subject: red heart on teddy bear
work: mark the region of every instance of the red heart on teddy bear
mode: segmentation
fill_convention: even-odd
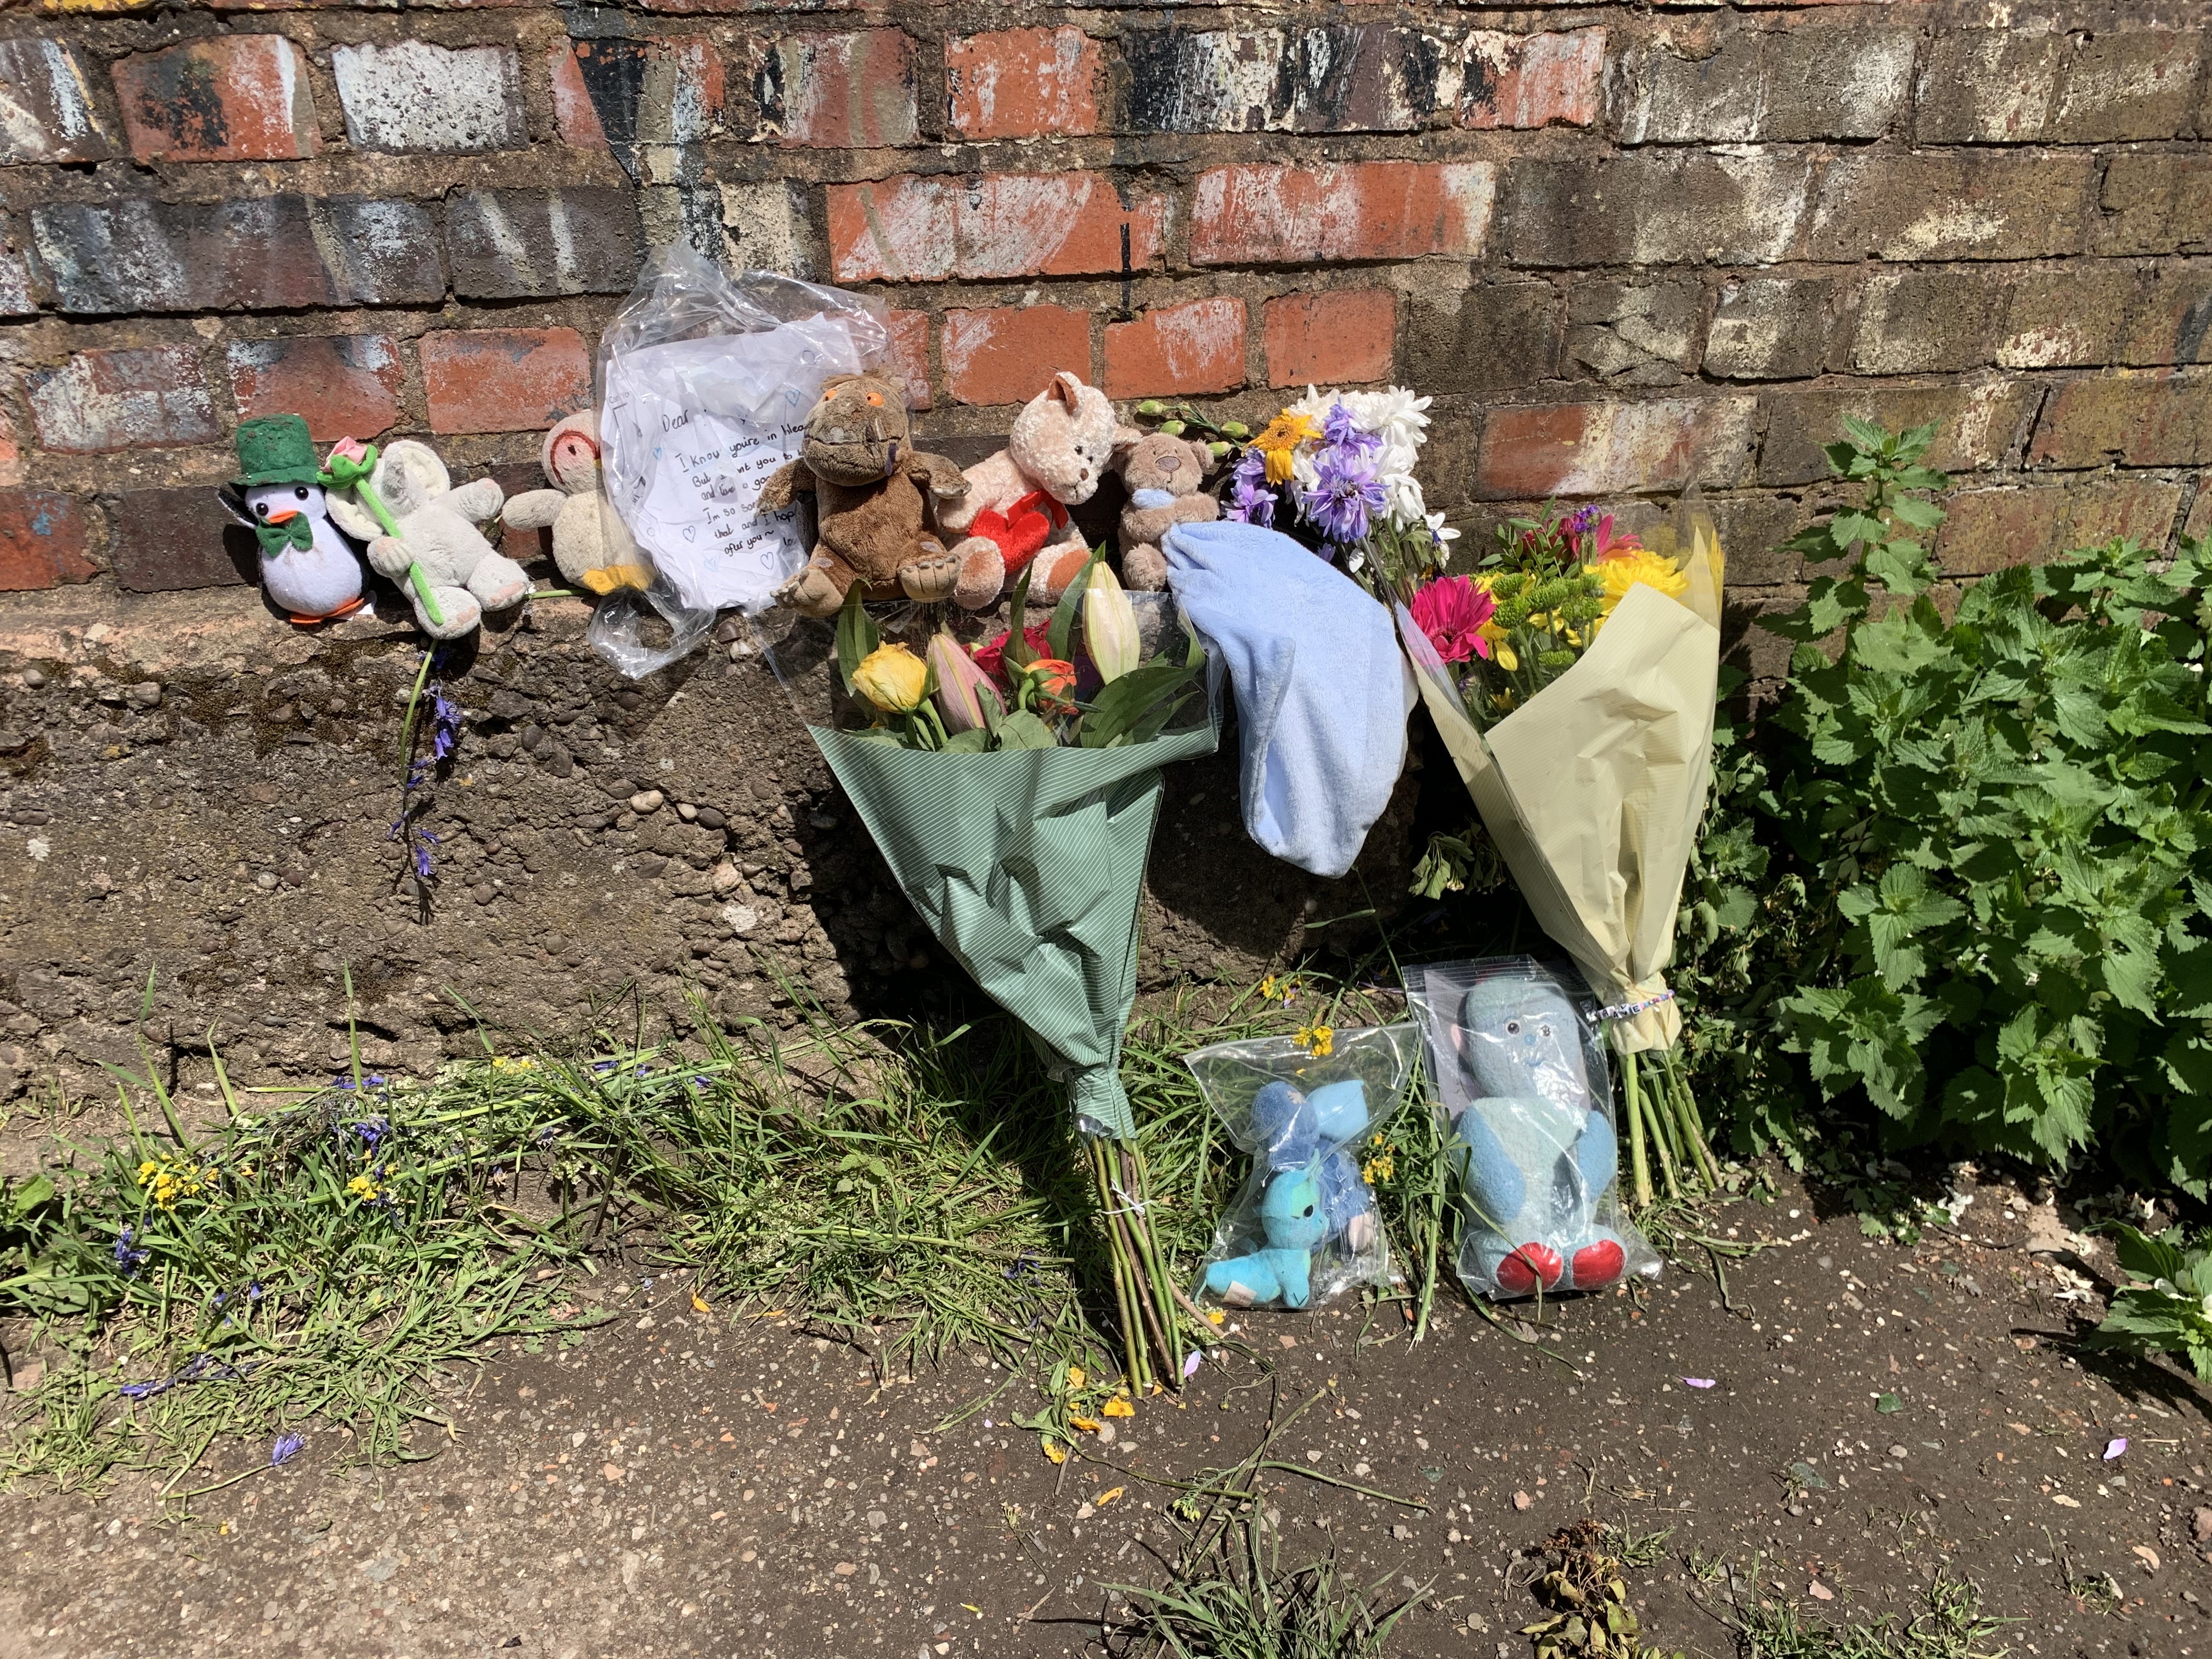
[[[977,514],[968,533],[988,539],[999,548],[1007,576],[1014,575],[1035,556],[1054,530],[1068,522],[1066,508],[1046,491],[1037,489],[1016,499],[1003,514],[994,507]]]

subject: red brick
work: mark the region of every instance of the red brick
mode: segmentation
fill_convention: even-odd
[[[14,420],[3,408],[0,408],[0,488],[11,488],[21,484],[24,479],[24,467]]]
[[[2183,534],[2199,539],[2212,539],[2212,488],[2207,488],[2201,478],[2197,492],[2183,529]]]
[[[968,182],[957,178],[907,176],[880,182],[829,187],[829,228],[833,274],[840,281],[979,279],[1120,272],[1125,268],[1123,233],[1127,231],[1126,269],[1146,270],[1158,254],[1167,207],[1162,196],[1139,196],[1125,207],[1112,182],[1100,173],[1074,172],[1037,175],[986,174]]]
[[[601,119],[592,100],[579,61],[579,52],[589,52],[596,42],[564,40],[549,50],[547,58],[556,130],[562,143],[573,148],[596,149],[605,148],[608,141]]]
[[[309,158],[318,152],[319,137],[304,55],[296,45],[279,34],[217,36],[119,60],[112,69],[131,155],[139,161],[282,161]]]
[[[29,398],[40,445],[50,451],[89,454],[134,447],[211,442],[222,436],[201,372],[198,349],[191,344],[80,351],[58,369],[33,374],[29,380]]]
[[[1054,28],[1020,28],[968,36],[946,35],[945,44],[949,125],[953,134],[973,140],[1088,134],[1098,130],[1098,93],[1103,68],[1100,44],[1072,26]]]
[[[1468,56],[1459,106],[1459,124],[1470,129],[1540,128],[1552,124],[1588,127],[1599,117],[1607,36],[1602,27],[1518,36],[1480,30],[1468,38]]]
[[[99,161],[118,153],[98,106],[86,60],[74,46],[61,40],[26,36],[0,41],[0,165]]]
[[[1208,170],[1197,181],[1190,234],[1190,259],[1195,264],[1301,264],[1316,261],[1409,258],[1435,254],[1473,258],[1482,252],[1495,192],[1496,168],[1489,162],[1373,161],[1297,168],[1249,163]]]
[[[942,348],[947,390],[956,400],[971,404],[996,405],[1025,402],[1042,389],[1054,374],[1066,368],[1088,380],[1091,376],[1089,313],[1055,306],[1026,306],[984,310],[952,310],[945,314]]]
[[[1212,298],[1148,310],[1134,320],[1109,325],[1104,331],[1105,391],[1115,398],[1217,392],[1237,389],[1244,384],[1246,309],[1242,299]]]
[[[580,335],[571,328],[441,331],[422,336],[418,346],[431,430],[440,434],[538,430],[591,404],[592,362]]]
[[[99,572],[86,554],[89,526],[81,501],[77,497],[45,491],[0,490],[0,592],[30,591],[87,580]]]
[[[2116,461],[2127,465],[2176,465],[2212,461],[2212,374],[2176,374],[2160,373],[2077,380],[2063,387],[2045,406],[2028,455],[2033,464],[2060,467],[2093,467]]]
[[[894,309],[886,319],[890,331],[889,372],[905,384],[908,410],[927,410],[933,406],[928,356],[930,316],[926,312]]]
[[[2062,534],[2063,548],[2098,546],[2122,536],[2153,549],[2163,549],[2172,535],[2180,501],[2181,485],[2165,479],[2118,477],[2076,486],[2070,489]]]
[[[1741,482],[1749,470],[1757,404],[1753,397],[1741,396],[1494,409],[1485,422],[1476,466],[1476,495],[1487,499],[1528,499],[1558,495],[1583,496],[1681,489],[1693,483],[1722,488]]]
[[[348,436],[367,439],[379,435],[396,422],[404,372],[398,345],[391,336],[373,334],[338,337],[293,336],[268,340],[233,342],[227,349],[227,367],[240,420],[282,412],[299,413],[307,419],[312,436],[319,442]]]
[[[755,89],[764,122],[773,125],[787,144],[841,149],[904,146],[915,141],[918,131],[914,41],[900,29],[881,28],[844,33],[810,33],[788,37],[774,44],[755,76]]]
[[[1392,365],[1395,324],[1395,297],[1389,289],[1366,289],[1295,295],[1268,301],[1263,307],[1262,335],[1270,386],[1350,385],[1388,379]]]
[[[1981,574],[2008,567],[2045,561],[2054,550],[2065,489],[1996,489],[1959,493],[1944,501],[1948,517],[1939,530],[1935,550],[1943,570],[1951,574]]]

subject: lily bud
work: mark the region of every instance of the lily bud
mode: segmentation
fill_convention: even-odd
[[[1103,682],[1110,683],[1139,665],[1140,645],[1133,607],[1111,568],[1102,560],[1092,563],[1084,599],[1082,614],[1086,648]]]
[[[927,663],[936,677],[935,702],[948,733],[981,729],[988,726],[984,702],[988,699],[992,714],[1004,714],[1004,705],[995,688],[964,647],[951,635],[941,631],[933,636],[927,648]]]

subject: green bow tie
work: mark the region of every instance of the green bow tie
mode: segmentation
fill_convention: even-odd
[[[289,546],[304,550],[311,549],[313,542],[313,523],[305,514],[296,514],[282,522],[262,522],[255,526],[256,536],[264,556],[277,556]]]

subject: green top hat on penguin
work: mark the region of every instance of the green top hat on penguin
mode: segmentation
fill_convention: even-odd
[[[323,481],[306,419],[296,414],[281,414],[242,421],[234,434],[240,475],[230,481],[234,488],[242,490],[270,484],[319,485]]]

